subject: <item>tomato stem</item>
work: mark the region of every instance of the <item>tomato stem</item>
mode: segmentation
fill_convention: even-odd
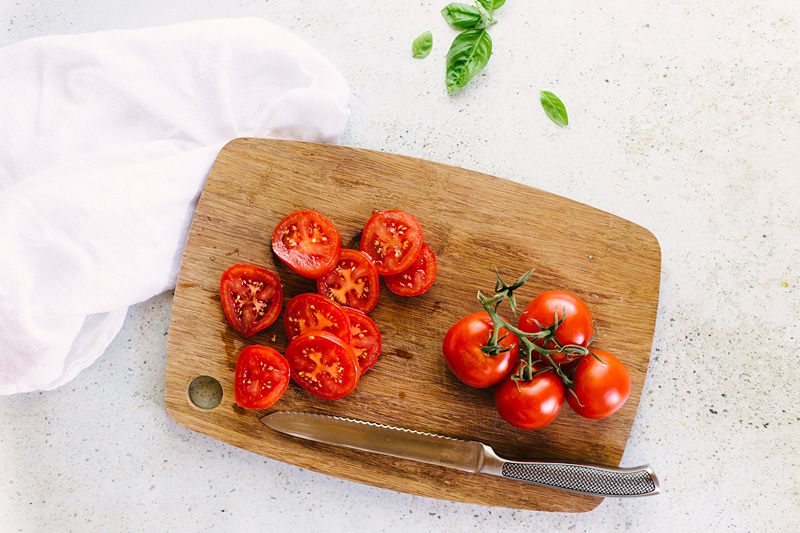
[[[516,302],[512,293],[527,282],[534,270],[529,270],[510,285],[503,282],[496,268],[497,279],[495,286],[496,294],[490,298],[478,291],[478,300],[493,322],[493,332],[486,346],[482,347],[482,351],[490,357],[511,349],[497,344],[506,337],[498,339],[500,329],[504,328],[516,336],[519,342],[520,354],[519,358],[523,363],[515,380],[529,381],[541,371],[553,370],[570,391],[575,381],[565,374],[559,365],[554,362],[552,354],[564,354],[567,363],[575,360],[591,352],[587,347],[576,345],[562,345],[555,337],[556,330],[566,318],[566,312],[560,315],[555,310],[553,326],[545,327],[534,320],[540,331],[536,332],[526,332],[512,325],[498,314],[497,310],[504,300],[508,300],[512,311],[516,314]],[[544,369],[534,372],[532,367],[535,359],[546,365]],[[543,348],[551,342],[557,348],[553,349]],[[534,341],[542,341],[540,346]]]

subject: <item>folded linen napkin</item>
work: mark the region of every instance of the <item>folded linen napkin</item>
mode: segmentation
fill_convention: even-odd
[[[128,307],[174,287],[194,208],[215,157],[224,143],[239,136],[267,137],[337,143],[347,122],[349,90],[345,81],[329,62],[296,36],[265,21],[253,18],[191,22],[167,27],[36,38],[0,49],[0,393],[5,394],[51,389],[63,385],[98,358],[120,330]]]

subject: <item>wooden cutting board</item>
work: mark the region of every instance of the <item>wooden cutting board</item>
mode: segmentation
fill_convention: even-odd
[[[653,234],[636,224],[579,203],[514,182],[463,169],[409,157],[340,146],[248,138],[234,140],[221,150],[208,178],[193,220],[174,297],[166,364],[166,406],[173,419],[184,426],[255,453],[329,475],[407,493],[490,506],[563,512],[583,512],[595,508],[602,499],[296,439],[273,432],[258,420],[272,410],[296,410],[344,416],[483,442],[507,459],[551,459],[619,466],[637,409],[649,361],[657,311],[660,277],[660,248]],[[235,403],[232,383],[238,354],[248,344],[263,344],[284,352],[287,342],[280,317],[274,325],[246,340],[228,327],[219,299],[219,282],[222,272],[235,263],[252,263],[275,271],[284,283],[285,301],[302,292],[315,292],[315,283],[295,275],[272,254],[269,239],[279,219],[299,209],[314,209],[329,218],[340,230],[344,247],[357,248],[361,229],[374,210],[404,209],[421,222],[425,239],[438,257],[438,280],[426,294],[414,298],[395,296],[382,284],[379,304],[370,314],[383,333],[383,354],[351,394],[335,402],[318,399],[292,383],[283,397],[269,410],[246,410]],[[541,291],[556,288],[574,292],[588,303],[599,332],[594,346],[614,353],[628,366],[633,386],[627,405],[605,421],[581,419],[565,405],[555,422],[535,432],[517,429],[503,421],[495,411],[491,390],[469,388],[452,375],[443,360],[440,344],[447,329],[461,317],[481,309],[476,298],[477,291],[492,292],[496,267],[509,283],[528,269],[536,269],[528,284],[516,294],[522,307]],[[190,402],[187,388],[197,376],[210,376],[220,382],[224,396],[217,408],[203,409]]]

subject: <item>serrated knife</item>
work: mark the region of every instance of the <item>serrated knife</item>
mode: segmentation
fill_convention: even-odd
[[[576,493],[602,497],[627,497],[655,495],[660,492],[659,482],[653,471],[648,465],[632,468],[619,468],[585,464],[548,461],[510,461],[497,456],[491,447],[476,441],[467,441],[429,433],[347,418],[291,411],[277,411],[261,418],[262,422],[273,430],[300,438],[442,466],[473,473],[490,475]]]

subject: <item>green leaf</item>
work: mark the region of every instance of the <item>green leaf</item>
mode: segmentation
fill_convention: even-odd
[[[413,40],[412,47],[412,53],[414,58],[426,58],[430,53],[432,48],[433,40],[431,31],[426,31]]]
[[[477,0],[483,7],[489,11],[495,10],[503,6],[506,0]]]
[[[448,52],[446,62],[446,85],[448,94],[463,87],[487,65],[492,52],[492,41],[485,28],[464,31],[455,38]]]
[[[462,3],[451,3],[444,7],[441,12],[447,22],[455,28],[464,30],[476,28],[482,23],[483,19],[481,12],[477,7]]]
[[[566,108],[560,99],[554,94],[548,91],[540,91],[541,104],[545,112],[550,119],[557,124],[565,126],[568,125],[568,118]]]

